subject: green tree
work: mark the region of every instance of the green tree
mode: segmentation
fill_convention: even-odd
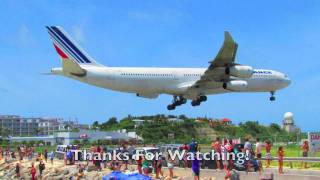
[[[278,124],[274,123],[271,123],[270,126],[270,130],[273,132],[281,132],[281,128]]]
[[[100,128],[103,130],[115,129],[113,128],[116,127],[117,124],[118,126],[118,122],[116,117],[112,117],[108,119],[109,120],[105,122],[100,125]]]
[[[184,119],[183,120],[187,119],[187,116],[183,114],[181,114],[181,116],[180,114],[178,118],[180,119]]]
[[[95,130],[99,129],[99,125],[100,126],[98,121],[94,121],[93,125],[92,123],[92,128]]]
[[[32,140],[28,142],[28,146],[34,146],[36,143],[36,141]]]
[[[83,139],[81,142],[82,143],[80,144],[87,145],[89,144],[89,140],[87,139]]]
[[[77,140],[77,139],[73,141],[73,145],[77,145],[80,144],[80,140]]]
[[[109,120],[107,122],[108,127],[109,126],[114,126],[112,125],[118,124],[117,118],[116,117],[113,117],[109,118]]]

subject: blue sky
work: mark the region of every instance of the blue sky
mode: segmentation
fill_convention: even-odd
[[[248,120],[256,120],[263,124],[280,123],[285,112],[290,111],[294,113],[296,123],[305,131],[319,131],[320,101],[320,1],[287,0],[281,1],[225,1],[193,1],[189,0],[165,1],[56,1],[40,1],[1,1],[0,12],[0,21],[2,25],[0,32],[0,100],[0,114],[16,114],[26,116],[54,116],[66,118],[77,117],[80,122],[91,123],[96,120],[103,121],[112,116],[121,118],[129,114],[133,115],[172,114],[176,115],[185,114],[192,117],[203,116],[219,118],[226,117],[230,118],[236,123]],[[207,67],[210,60],[214,58],[223,40],[223,31],[229,30],[239,45],[237,56],[237,62],[259,68],[273,69],[287,73],[292,80],[291,86],[277,93],[277,101],[269,103],[269,93],[250,93],[217,95],[209,96],[209,100],[198,107],[193,108],[189,104],[179,107],[174,111],[167,111],[166,106],[171,100],[171,96],[163,95],[155,100],[139,98],[132,95],[101,89],[62,77],[41,75],[42,72],[49,72],[51,68],[60,66],[59,59],[55,52],[44,25],[61,25],[99,62],[108,66]]]

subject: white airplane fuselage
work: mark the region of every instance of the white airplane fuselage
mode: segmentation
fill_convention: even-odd
[[[220,49],[214,59],[209,62],[209,67],[205,68],[158,68],[132,67],[107,67],[98,63],[74,41],[68,33],[58,26],[46,26],[54,47],[61,60],[62,67],[52,69],[52,74],[56,74],[68,77],[95,86],[120,92],[133,93],[140,97],[149,98],[155,98],[162,94],[166,94],[173,95],[173,102],[167,106],[167,110],[174,110],[176,107],[187,103],[187,99],[191,99],[191,106],[198,106],[203,102],[207,101],[207,95],[234,92],[271,92],[270,102],[275,100],[274,93],[278,90],[287,87],[291,82],[289,78],[284,74],[273,70],[254,69],[250,66],[242,65],[235,61],[238,45],[233,39],[228,31],[224,31],[224,41]]]
[[[99,87],[116,91],[131,93],[134,93],[142,97],[151,98],[156,98],[159,94],[182,95],[189,99],[195,99],[199,94],[206,95],[234,92],[273,92],[286,87],[291,83],[290,79],[283,73],[271,70],[255,69],[254,72],[250,78],[245,78],[231,77],[231,79],[236,80],[246,81],[246,87],[240,90],[229,90],[222,87],[223,82],[212,82],[211,86],[201,89],[197,89],[193,91],[187,90],[190,86],[199,80],[206,70],[206,68],[150,68],[112,67],[84,65],[80,67],[86,70],[86,76],[77,76],[64,73],[62,68],[53,68],[52,73],[65,76],[89,84]]]

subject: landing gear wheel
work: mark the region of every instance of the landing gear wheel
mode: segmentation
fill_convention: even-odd
[[[174,110],[175,109],[175,105],[171,104],[167,106],[167,109],[170,110]]]
[[[270,93],[271,93],[270,101],[275,101],[276,99],[274,95],[275,93],[275,91],[271,91]]]
[[[199,106],[200,105],[200,101],[198,100],[193,100],[191,103],[192,106]]]
[[[270,101],[275,101],[277,99],[273,96],[271,96],[270,99]]]
[[[207,100],[207,96],[200,96],[199,100],[202,102],[208,101]]]
[[[181,95],[178,96],[176,95],[173,96],[172,104],[169,104],[167,107],[168,110],[174,110],[176,107],[186,103],[187,101],[188,100]]]
[[[179,101],[177,101],[172,104],[172,105],[176,106],[180,106],[181,104],[181,102]]]

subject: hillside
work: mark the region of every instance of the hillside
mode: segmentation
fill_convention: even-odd
[[[138,135],[142,137],[145,143],[183,143],[190,142],[191,138],[196,138],[198,142],[208,144],[217,137],[226,138],[242,138],[248,137],[255,138],[259,137],[262,141],[268,139],[272,141],[285,142],[294,142],[302,138],[306,138],[305,135],[293,134],[288,133],[282,130],[278,124],[273,123],[268,126],[261,125],[256,121],[248,121],[238,124],[238,125],[226,123],[216,120],[205,118],[189,118],[184,115],[177,116],[154,115],[156,116],[143,116],[135,117],[129,116],[119,121],[114,117],[101,124],[94,122],[93,127],[106,131],[124,129],[128,131],[136,131]],[[144,120],[143,125],[135,126],[134,119]]]

